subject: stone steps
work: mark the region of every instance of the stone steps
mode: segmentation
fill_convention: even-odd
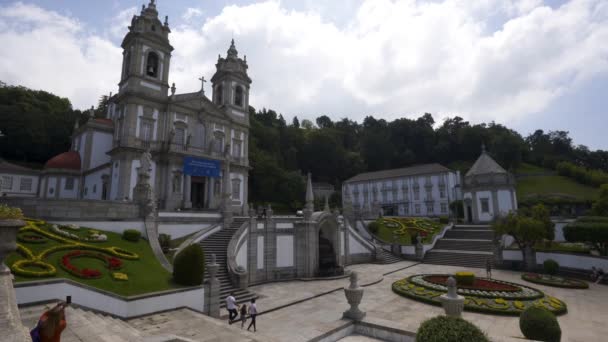
[[[233,286],[227,268],[227,251],[228,245],[233,235],[237,232],[240,227],[247,219],[245,218],[235,218],[230,227],[221,230],[207,237],[199,243],[205,253],[205,262],[207,266],[211,260],[211,254],[216,254],[216,262],[219,266],[216,276],[220,283],[220,307],[225,307],[225,298],[233,292],[236,300],[238,304],[250,301],[253,298],[258,298],[255,294],[245,290],[240,290]],[[206,268],[204,275],[205,279],[208,279],[208,272]]]
[[[469,253],[437,252],[432,250],[427,252],[423,262],[427,264],[431,264],[455,266],[461,266],[464,268],[485,268],[487,259],[493,260],[493,256],[490,254],[473,254],[473,252]]]
[[[375,264],[392,264],[400,261],[404,260],[398,256],[395,255],[390,252],[383,249],[384,248],[380,248],[376,250],[376,259]]]
[[[64,342],[91,342],[95,341],[110,342],[137,342],[144,341],[149,337],[144,333],[120,319],[71,306],[66,309],[66,315],[67,327],[62,334],[61,340]],[[29,306],[20,309],[23,325],[31,330],[37,323],[40,316],[47,310],[53,307],[56,303],[49,303],[42,305]]]
[[[473,240],[477,239],[481,239],[492,240],[494,235],[492,231],[481,231],[459,230],[450,230],[445,233],[444,238],[449,239],[461,239],[466,240],[473,239]]]
[[[433,249],[454,250],[482,251],[489,252],[493,252],[493,245],[491,240],[477,241],[464,240],[460,239],[455,240],[443,239],[439,239]]]

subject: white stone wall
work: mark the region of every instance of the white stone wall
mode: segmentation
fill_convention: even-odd
[[[59,194],[59,198],[69,199],[73,199],[78,198],[79,194],[79,186],[80,181],[79,177],[75,176],[61,176],[59,179],[59,185],[58,190],[60,191]],[[66,189],[66,186],[67,178],[73,178],[74,185],[72,189]]]
[[[258,236],[257,239],[257,269],[263,269],[264,267],[264,236]]]
[[[493,204],[492,191],[476,191],[477,203],[477,207],[478,217],[480,221],[491,221],[494,216],[493,208],[494,210]],[[485,198],[489,199],[488,200],[488,212],[486,213],[482,212],[481,200]]]
[[[171,238],[174,239],[182,237],[193,233],[210,226],[212,224],[210,223],[183,224],[171,223],[159,223],[158,228],[159,233],[167,234],[171,235]]]
[[[37,175],[31,174],[20,174],[16,173],[0,172],[0,194],[5,193],[9,196],[26,197],[32,197],[37,195],[38,189],[38,185],[40,177]],[[31,182],[29,190],[25,189],[21,190],[22,181],[24,186]],[[6,183],[7,178],[11,180]]]
[[[497,190],[498,205],[500,216],[505,215],[515,209],[512,206],[512,198],[511,191],[509,190],[499,190],[498,192]]]
[[[110,156],[105,153],[112,149],[112,134],[105,132],[95,131],[90,133],[93,134],[91,150],[90,163],[88,169],[92,169],[104,164],[110,162]],[[84,160],[84,155],[81,154],[81,160]]]
[[[51,220],[47,222],[54,224],[63,225],[74,224],[78,226],[102,230],[113,232],[121,234],[125,230],[130,229],[134,229],[139,230],[142,234],[142,236],[146,236],[144,222],[139,220],[135,221],[63,221]]]
[[[83,190],[83,199],[91,199],[102,200],[102,189],[103,185],[102,178],[103,175],[110,175],[110,167],[107,167],[85,176],[84,189],[87,189],[85,194]],[[107,199],[111,198],[109,192]]]
[[[247,270],[247,262],[248,250],[248,246],[247,242],[244,242],[238,250],[237,254],[236,259],[237,266],[240,266]]]
[[[109,199],[114,200],[122,200],[116,197],[118,197],[118,189],[120,173],[120,161],[117,160],[113,162],[111,172],[111,183],[110,190]]]
[[[293,235],[277,235],[276,240],[276,267],[294,267],[294,250]]]

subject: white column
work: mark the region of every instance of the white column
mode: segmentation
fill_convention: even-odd
[[[184,174],[184,181],[183,202],[183,207],[187,209],[192,208],[191,195],[191,176],[189,175]]]

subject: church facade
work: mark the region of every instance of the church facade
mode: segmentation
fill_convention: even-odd
[[[71,150],[49,159],[41,175],[38,197],[107,200],[132,200],[142,153],[149,152],[151,156],[150,181],[160,210],[191,209],[219,209],[228,206],[234,213],[243,213],[247,209],[249,110],[249,95],[251,80],[248,75],[246,58],[241,59],[232,40],[226,57],[218,57],[215,73],[211,79],[212,95],[209,99],[204,92],[204,77],[200,92],[177,94],[175,84],[169,85],[171,56],[173,49],[169,41],[170,30],[166,16],[164,22],[160,22],[155,4],[153,0],[134,17],[122,42],[123,60],[118,92],[109,98],[106,118],[90,118],[86,124],[75,127]]]

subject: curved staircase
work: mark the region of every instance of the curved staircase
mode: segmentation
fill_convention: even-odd
[[[429,264],[460,266],[470,268],[486,268],[486,260],[490,259],[493,265],[493,248],[492,241],[494,233],[489,225],[468,225],[458,225],[446,232],[443,238],[439,239],[434,248],[426,253],[423,262]]]
[[[258,298],[255,294],[247,290],[239,289],[232,284],[227,267],[227,251],[229,243],[232,237],[237,231],[248,219],[243,217],[235,217],[229,228],[224,228],[202,240],[198,243],[202,248],[205,254],[205,264],[208,265],[211,260],[211,254],[216,254],[216,261],[219,266],[216,276],[220,283],[220,298],[221,302],[220,307],[224,309],[225,305],[224,299],[232,292],[238,304],[247,302],[253,298]],[[208,270],[206,267],[204,275],[206,281],[208,278]]]

